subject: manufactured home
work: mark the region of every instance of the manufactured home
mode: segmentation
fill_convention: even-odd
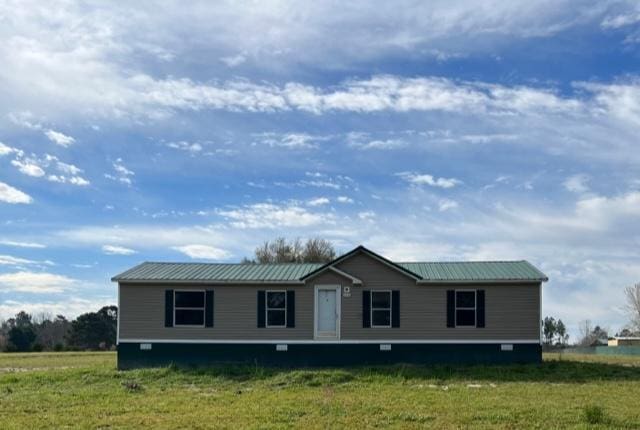
[[[143,263],[112,278],[118,285],[118,367],[122,369],[171,363],[201,365],[226,362],[289,366],[346,365],[390,363],[488,363],[540,362],[541,358],[541,335],[540,331],[542,284],[548,278],[527,261],[457,262],[394,262],[360,246],[326,264],[291,263],[277,264]]]

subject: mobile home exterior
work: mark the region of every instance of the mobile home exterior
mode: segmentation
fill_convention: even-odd
[[[202,365],[219,362],[239,362],[289,366],[397,363],[493,363],[538,362],[542,359],[540,329],[542,284],[548,277],[526,261],[425,263],[396,263],[360,246],[327,264],[250,264],[144,263],[112,278],[118,285],[118,367],[122,369],[172,363]]]

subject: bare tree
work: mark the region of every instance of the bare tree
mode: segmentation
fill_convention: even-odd
[[[316,263],[323,262],[328,262],[336,258],[336,254],[331,242],[320,238],[311,238],[313,239],[308,239],[304,247],[303,256],[303,261]]]
[[[592,335],[592,326],[590,320],[584,320],[579,323],[579,330],[580,336],[579,345],[584,346],[588,346],[593,342]]]
[[[640,283],[636,283],[635,285],[631,286],[625,288],[625,293],[627,301],[627,310],[629,314],[631,326],[635,332],[640,332]]]
[[[289,241],[283,237],[279,237],[271,241],[266,241],[255,250],[255,262],[262,263],[291,263],[310,262],[321,263],[330,261],[334,259],[336,254],[332,244],[327,240],[319,238],[308,239],[304,245],[299,238]],[[242,263],[249,263],[254,261],[245,258]]]
[[[55,319],[49,318],[42,321],[37,327],[37,336],[36,341],[43,349],[48,350],[62,349],[65,344],[65,338],[71,327],[71,322],[66,319],[63,315],[57,315]]]

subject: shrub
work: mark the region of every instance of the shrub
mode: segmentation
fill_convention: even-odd
[[[596,405],[588,405],[584,407],[583,413],[585,421],[589,424],[604,424],[607,420],[606,413],[603,407]]]

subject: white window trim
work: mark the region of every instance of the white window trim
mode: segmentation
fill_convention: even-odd
[[[197,289],[173,289],[173,327],[205,327],[206,321],[206,291]],[[199,292],[203,293],[203,307],[176,307],[176,292]],[[203,316],[203,325],[187,324],[176,324],[176,310],[202,310]]]
[[[456,289],[454,293],[454,312],[455,328],[477,328],[477,289]],[[474,292],[474,308],[468,307],[457,307],[457,292]],[[457,318],[457,309],[464,310],[474,310],[474,325],[458,325]]]
[[[392,290],[370,290],[370,328],[392,328],[393,320],[393,297]],[[373,314],[374,309],[373,304],[373,292],[378,293],[385,293],[385,292],[389,294],[389,308],[379,308],[375,308],[375,310],[386,310],[388,309],[389,313],[389,325],[374,325]]]
[[[265,293],[265,328],[287,328],[288,311],[287,294],[287,290],[266,290]],[[280,308],[269,308],[268,303],[268,297],[269,293],[284,293],[285,301],[285,305],[284,309]],[[269,325],[268,320],[268,310],[280,311],[284,310],[285,316],[283,325]]]

